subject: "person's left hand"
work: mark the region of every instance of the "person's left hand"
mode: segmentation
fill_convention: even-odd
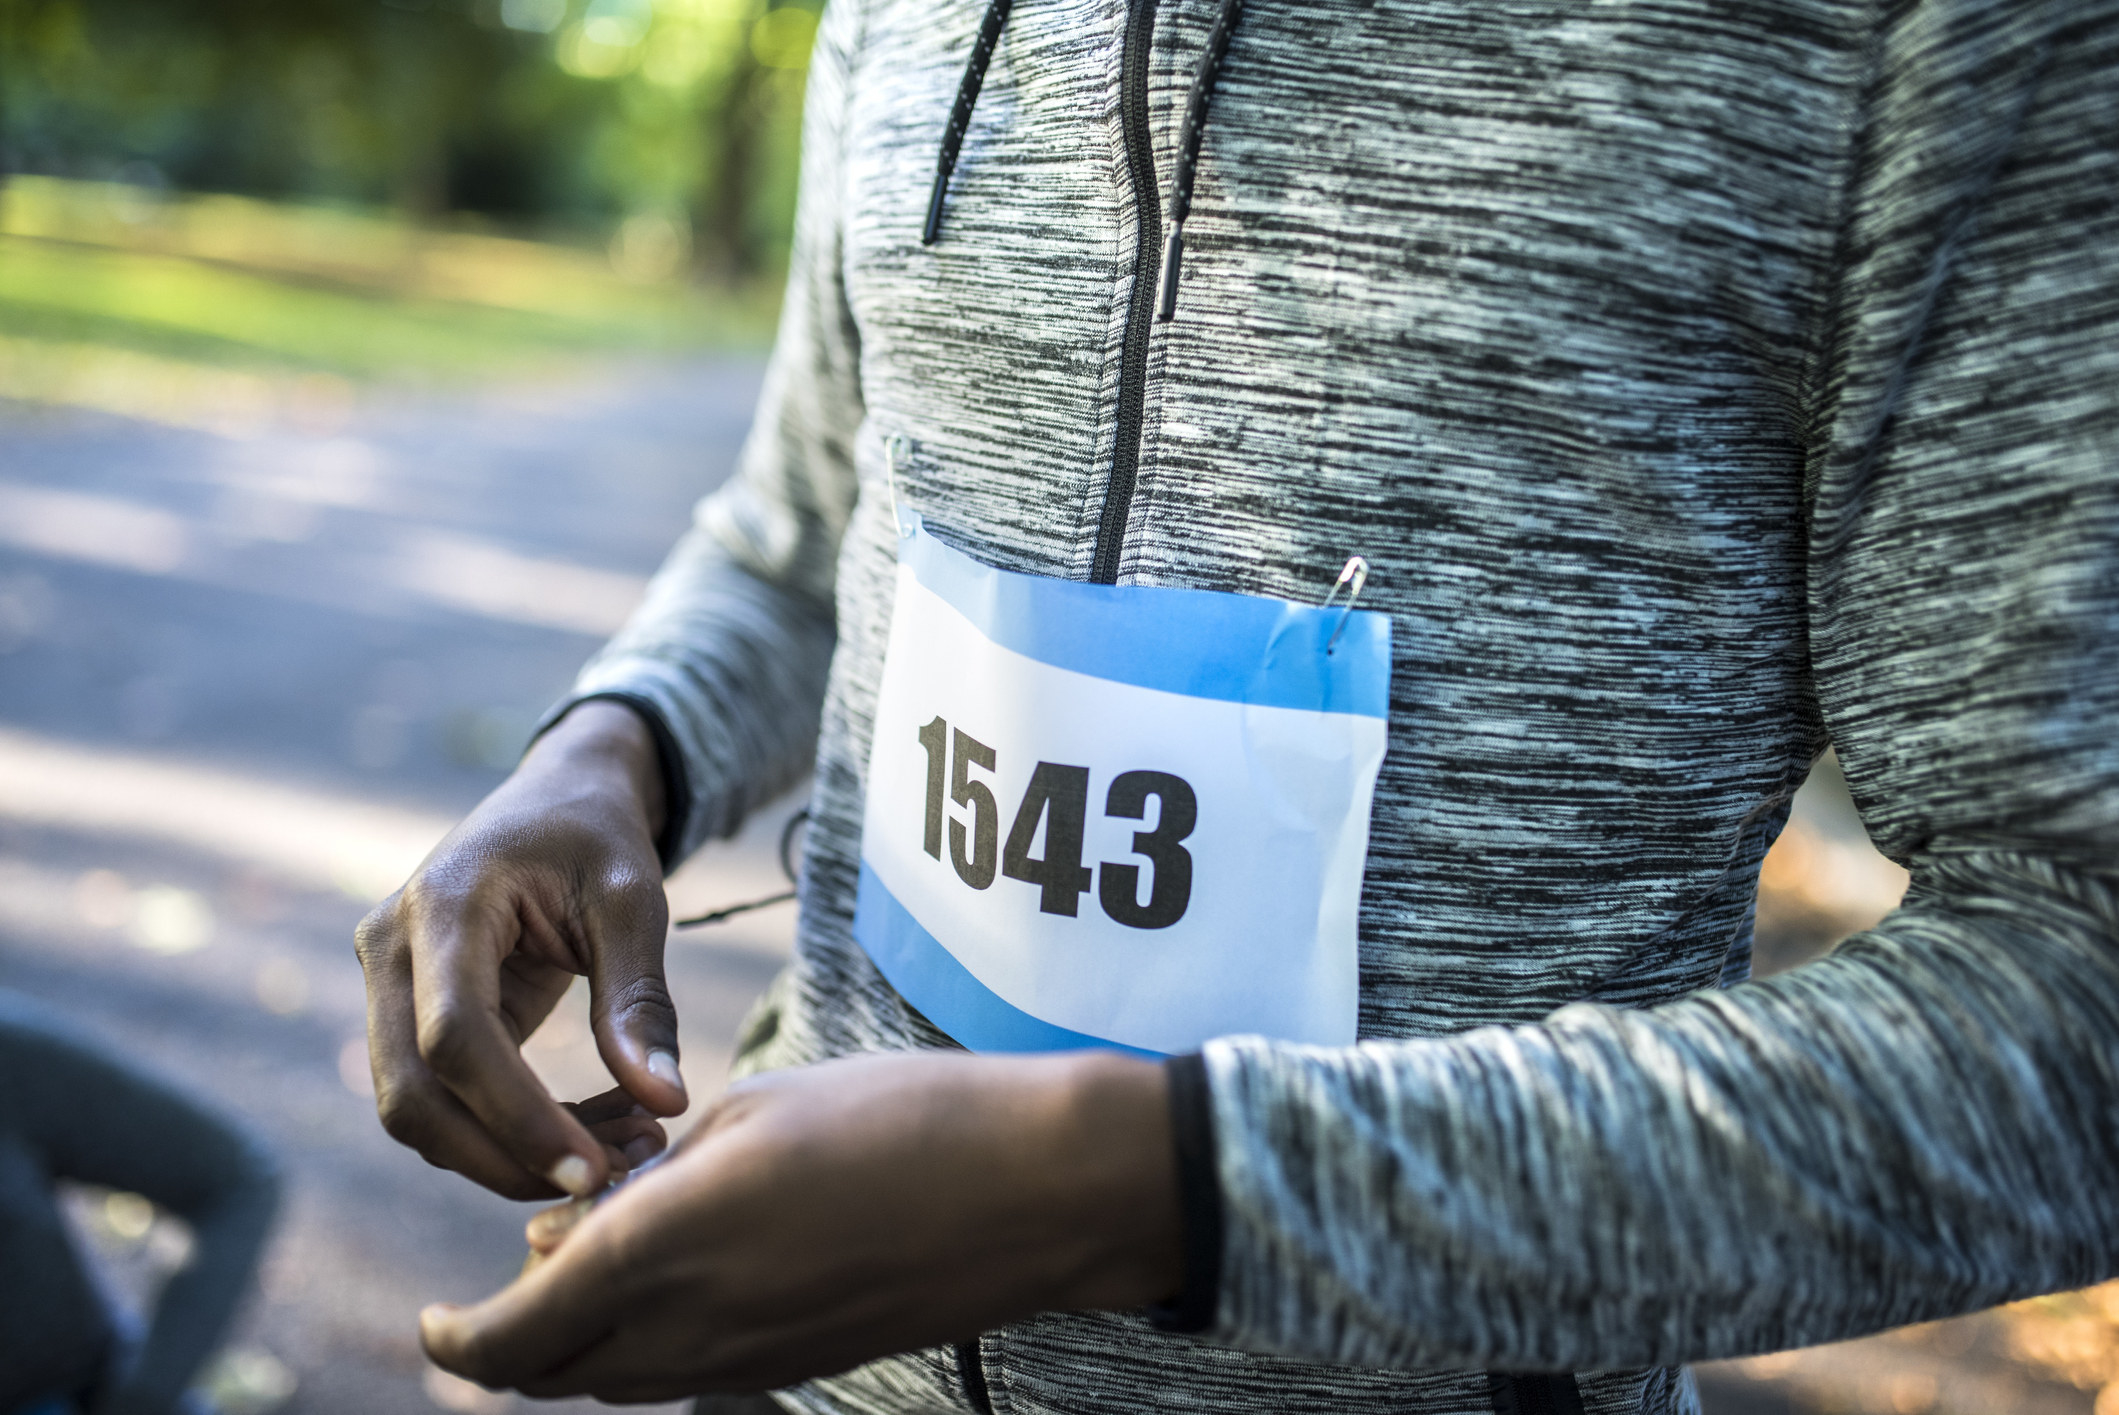
[[[532,1243],[549,1255],[503,1291],[472,1307],[431,1306],[422,1315],[422,1340],[435,1363],[480,1383],[542,1398],[588,1394],[616,1402],[662,1401],[705,1392],[773,1389],[896,1352],[963,1338],[1045,1309],[1134,1307],[1172,1295],[1180,1284],[1179,1202],[1162,1067],[1101,1052],[1017,1058],[925,1053],[855,1058],[759,1077],[732,1088],[663,1162],[589,1210],[561,1236],[557,1214],[532,1221]]]

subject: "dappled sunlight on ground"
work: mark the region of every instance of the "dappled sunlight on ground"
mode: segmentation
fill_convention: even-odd
[[[426,1301],[475,1299],[520,1267],[527,1210],[431,1167],[384,1136],[374,1114],[354,925],[516,758],[531,724],[630,604],[700,494],[726,473],[756,392],[757,364],[747,359],[606,367],[572,380],[440,394],[362,390],[342,404],[231,430],[0,401],[0,985],[40,998],[113,1046],[247,1118],[284,1158],[290,1191],[253,1303],[211,1385],[230,1415],[529,1410],[528,1404],[431,1373],[418,1351],[413,1318]],[[673,943],[668,964],[693,1096],[717,1091],[738,1021],[787,953],[793,913],[782,906]],[[121,1293],[149,1292],[178,1249],[179,1229],[132,1196],[75,1195],[76,1224]],[[709,909],[781,887],[773,849],[789,800],[670,881],[678,908]],[[607,1088],[579,988],[530,1047],[531,1066],[568,1098]]]
[[[142,753],[90,748],[0,727],[0,819],[87,834],[110,833],[163,842],[206,857],[216,857],[312,888],[338,888],[352,898],[371,903],[396,888],[454,822],[448,817]],[[78,892],[84,917],[131,921],[151,916],[153,896],[134,897],[116,876],[86,877]],[[0,899],[0,914],[15,905]]]
[[[294,495],[286,484],[244,484],[230,477],[240,492],[196,519],[158,506],[102,495],[0,482],[0,543],[38,554],[148,574],[239,585],[282,570],[264,562],[287,559],[286,546],[305,544],[314,536],[314,505],[331,503],[323,497]],[[622,624],[644,591],[646,578],[524,553],[487,539],[413,524],[376,525],[363,544],[345,546],[338,564],[310,564],[316,582],[328,580],[330,571],[357,578],[367,590],[405,594],[451,609],[532,625],[606,636]],[[346,440],[326,445],[339,461],[376,460],[375,450]]]

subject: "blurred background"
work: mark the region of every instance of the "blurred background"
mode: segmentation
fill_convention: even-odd
[[[0,0],[0,985],[47,1001],[112,1046],[244,1115],[284,1156],[290,1193],[253,1302],[204,1389],[228,1413],[502,1412],[520,1404],[425,1368],[413,1335],[419,1305],[489,1292],[518,1267],[525,1210],[426,1167],[384,1137],[372,1115],[352,926],[513,763],[535,718],[630,607],[696,498],[726,475],[747,422],[786,257],[812,5],[727,0]],[[1709,1412],[2119,1412],[2119,1285],[1829,1348],[1702,1368]],[[1905,875],[1875,854],[1828,756],[1767,866],[1760,905],[1759,971],[1796,966],[1896,907]],[[792,918],[783,906],[672,940],[670,964],[695,1096],[715,1088],[739,1017],[787,954]],[[143,1302],[187,1251],[183,1225],[137,1196],[70,1186],[66,1211],[117,1301]],[[714,908],[778,888],[772,845],[799,792],[670,881],[679,910]],[[529,1044],[533,1065],[566,1096],[605,1087],[578,994]]]

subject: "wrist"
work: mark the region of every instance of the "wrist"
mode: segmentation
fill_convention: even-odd
[[[620,702],[608,699],[592,699],[577,703],[533,742],[515,772],[517,778],[541,781],[552,777],[587,785],[601,795],[619,797],[637,808],[651,839],[659,839],[666,825],[667,803],[658,750],[652,732],[638,712]]]
[[[1055,1172],[1067,1174],[1062,1240],[1076,1249],[1061,1306],[1135,1309],[1173,1297],[1183,1283],[1182,1215],[1165,1071],[1159,1063],[1091,1051],[1059,1061],[1062,1097],[1051,1137]]]

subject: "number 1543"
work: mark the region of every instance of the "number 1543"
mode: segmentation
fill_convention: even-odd
[[[991,887],[997,874],[1039,887],[1041,912],[1074,917],[1080,897],[1095,884],[1101,909],[1116,922],[1133,928],[1156,929],[1173,925],[1184,916],[1191,892],[1192,857],[1182,844],[1197,824],[1197,799],[1185,779],[1163,771],[1135,770],[1117,774],[1105,794],[1105,816],[1144,821],[1148,796],[1159,799],[1155,828],[1133,832],[1132,852],[1148,861],[1150,882],[1145,903],[1141,897],[1140,863],[1100,861],[1094,872],[1082,862],[1091,770],[1085,766],[1038,761],[1003,843],[999,839],[1000,810],[990,786],[971,773],[996,771],[997,751],[937,716],[916,734],[927,756],[923,850],[939,861],[946,821],[950,862],[961,881],[977,891]],[[1043,857],[1030,855],[1041,818],[1045,827]],[[967,810],[968,822],[945,812],[946,799]]]

